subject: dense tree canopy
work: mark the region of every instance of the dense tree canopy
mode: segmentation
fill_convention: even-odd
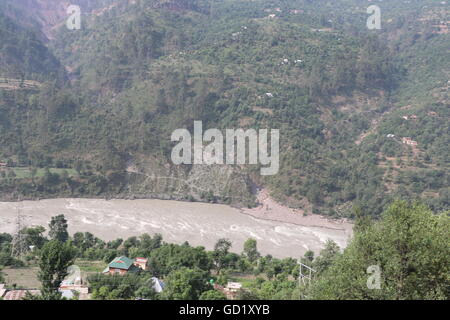
[[[356,233],[353,240],[343,253],[334,258],[332,264],[314,286],[314,298],[327,299],[449,299],[450,275],[450,220],[447,214],[434,215],[428,208],[420,204],[409,204],[403,201],[393,203],[383,214],[381,221],[372,223]],[[380,289],[369,289],[367,285],[369,275],[366,270],[375,264],[381,271],[381,284]],[[324,265],[321,258],[318,265]]]

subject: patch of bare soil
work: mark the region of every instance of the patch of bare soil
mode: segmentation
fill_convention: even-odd
[[[269,191],[265,189],[260,189],[257,194],[257,198],[259,205],[258,207],[249,209],[245,208],[240,210],[242,213],[261,219],[289,223],[309,227],[314,227],[331,229],[344,231],[350,235],[352,231],[352,225],[348,220],[344,219],[334,220],[321,215],[313,214],[307,214],[302,210],[290,208],[279,203],[269,195]]]

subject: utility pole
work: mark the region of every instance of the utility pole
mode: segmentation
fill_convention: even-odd
[[[11,255],[14,257],[19,259],[23,257],[26,252],[25,244],[26,236],[21,232],[24,228],[23,218],[21,210],[22,203],[19,195],[19,201],[17,204],[16,228],[16,232],[13,236],[12,245],[11,251],[12,249]]]
[[[302,281],[303,285],[310,284],[314,276],[314,273],[317,271],[312,268],[300,262],[299,261],[300,266],[299,281],[299,285],[301,280]]]

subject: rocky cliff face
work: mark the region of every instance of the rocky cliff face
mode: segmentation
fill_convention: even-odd
[[[189,167],[173,166],[161,163],[156,159],[145,158],[129,164],[127,168],[127,186],[124,191],[123,197],[150,198],[205,201],[209,202],[230,203],[242,206],[249,206],[253,205],[255,200],[252,188],[252,182],[248,175],[237,167],[224,165],[215,165],[211,166],[195,165]]]

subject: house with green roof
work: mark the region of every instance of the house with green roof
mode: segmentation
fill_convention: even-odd
[[[127,257],[123,256],[119,257],[116,257],[113,261],[112,260],[102,273],[107,274],[115,274],[124,275],[130,272],[137,272],[141,269],[139,267],[135,265],[133,260]]]

